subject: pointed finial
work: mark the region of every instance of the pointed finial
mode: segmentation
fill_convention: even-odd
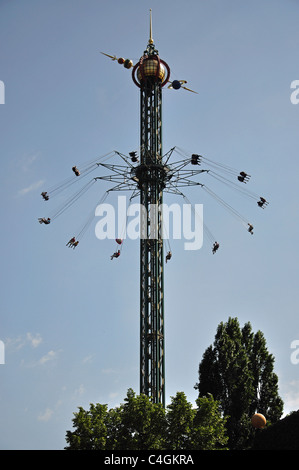
[[[150,33],[149,44],[153,44],[154,43],[152,35],[152,9],[150,9]]]

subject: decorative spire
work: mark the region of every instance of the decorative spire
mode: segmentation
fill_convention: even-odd
[[[152,9],[150,9],[150,35],[146,51],[144,51],[145,55],[158,55],[158,52],[155,47],[154,42],[152,35]]]
[[[149,45],[152,45],[154,43],[152,35],[152,9],[150,9],[150,32]]]

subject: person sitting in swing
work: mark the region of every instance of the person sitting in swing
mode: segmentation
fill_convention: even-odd
[[[49,200],[49,194],[48,196],[47,192],[42,192],[41,194],[44,200],[47,200],[45,201]]]
[[[219,243],[217,242],[215,242],[213,246],[212,252],[214,255],[219,248]]]
[[[200,165],[201,161],[200,158],[201,156],[196,154],[192,154],[191,159],[191,164],[196,165]]]
[[[248,232],[250,232],[253,236],[253,226],[252,225],[248,223],[249,229],[248,227]]]
[[[66,245],[67,246],[72,246],[75,242],[75,237],[72,237]]]
[[[261,197],[260,196],[260,201],[257,202],[258,206],[262,208],[264,208],[264,205],[267,205],[268,203],[265,198]]]
[[[76,166],[73,166],[72,169],[76,176],[79,176],[80,174],[80,173]]]
[[[238,175],[238,180],[241,182],[247,183],[248,179],[249,181],[250,176],[246,173],[242,171],[241,170],[239,177]]]
[[[73,249],[74,249],[78,246],[79,242],[80,241],[75,241],[72,245]]]
[[[40,224],[44,223],[45,224],[50,224],[50,220],[52,219],[48,218],[47,219],[45,218],[40,218],[38,219]]]
[[[171,259],[172,255],[171,251],[168,251],[167,255],[166,256],[166,264],[167,262],[167,261]]]
[[[114,258],[118,258],[120,255],[120,250],[117,251],[111,255],[111,260]]]
[[[135,151],[130,152],[129,154],[131,158],[132,162],[137,162],[139,161],[137,157],[137,152]]]

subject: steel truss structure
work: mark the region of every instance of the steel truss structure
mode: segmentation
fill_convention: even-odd
[[[140,142],[139,157],[135,151],[128,156],[116,151],[110,153],[109,158],[116,154],[125,162],[121,165],[99,162],[93,163],[81,171],[81,176],[76,166],[72,168],[76,176],[82,177],[99,167],[108,170],[109,174],[96,177],[67,202],[51,219],[40,218],[38,222],[47,224],[73,204],[90,186],[94,181],[103,180],[116,184],[106,192],[128,190],[132,191],[131,199],[140,196],[140,205],[143,209],[140,213],[140,392],[150,397],[153,402],[165,405],[165,332],[164,309],[164,287],[163,214],[160,209],[163,205],[163,193],[167,192],[185,197],[180,188],[190,186],[200,186],[204,189],[243,223],[252,235],[253,226],[234,209],[203,184],[195,180],[198,175],[205,172],[226,184],[237,185],[227,179],[227,175],[232,175],[245,185],[251,177],[244,172],[238,173],[230,167],[210,161],[199,155],[193,154],[187,158],[184,152],[181,160],[171,163],[170,158],[176,146],[163,155],[162,136],[162,89],[169,82],[170,72],[169,66],[159,56],[152,39],[152,21],[150,17],[150,39],[143,55],[134,67],[131,60],[121,59],[105,54],[128,69],[132,67],[132,80],[140,90]],[[196,168],[204,160],[208,160],[216,170],[224,170],[225,178],[215,171]],[[42,193],[43,199],[48,200],[50,195],[72,184],[72,180],[66,182],[47,192]],[[173,81],[167,88],[179,89],[186,81]],[[256,203],[264,209],[268,203],[263,197]],[[92,219],[88,220],[80,233],[84,232]],[[256,199],[258,195],[248,192],[249,196]],[[215,242],[214,253],[220,245]],[[194,168],[186,167],[191,164]],[[193,91],[183,86],[186,90]]]

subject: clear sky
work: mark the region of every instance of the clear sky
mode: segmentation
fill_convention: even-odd
[[[291,102],[291,83],[299,78],[298,60],[299,40],[299,2],[295,0],[186,0],[127,0],[43,0],[0,0],[0,80],[5,86],[5,104],[0,104],[1,210],[1,284],[0,339],[5,345],[5,364],[0,364],[0,449],[63,449],[66,430],[72,429],[72,419],[77,407],[99,402],[114,407],[121,403],[130,387],[139,393],[139,241],[126,240],[119,260],[109,260],[116,243],[110,240],[100,241],[95,235],[95,220],[76,250],[66,248],[66,242],[86,220],[108,185],[100,181],[72,207],[48,226],[40,225],[37,219],[48,215],[63,199],[43,201],[39,193],[72,176],[71,166],[89,161],[114,150],[127,154],[139,146],[139,91],[132,81],[130,71],[101,55],[99,51],[138,61],[147,45],[149,34],[149,8],[153,9],[153,37],[161,58],[170,65],[172,79],[183,79],[199,94],[165,88],[163,92],[163,152],[175,146],[249,173],[251,177],[247,188],[269,200],[269,206],[263,211],[253,202],[215,182],[213,189],[230,204],[249,218],[255,228],[254,237],[227,211],[206,196],[200,188],[190,188],[186,194],[192,203],[204,204],[204,220],[220,243],[220,250],[213,256],[209,240],[197,251],[185,251],[183,240],[170,240],[173,258],[165,267],[166,402],[179,391],[184,391],[191,402],[195,404],[199,363],[205,350],[213,342],[218,324],[236,316],[242,326],[249,321],[254,332],[261,330],[274,357],[285,414],[299,408],[299,364],[291,360],[291,344],[299,338],[298,301],[298,179],[299,105]]]

